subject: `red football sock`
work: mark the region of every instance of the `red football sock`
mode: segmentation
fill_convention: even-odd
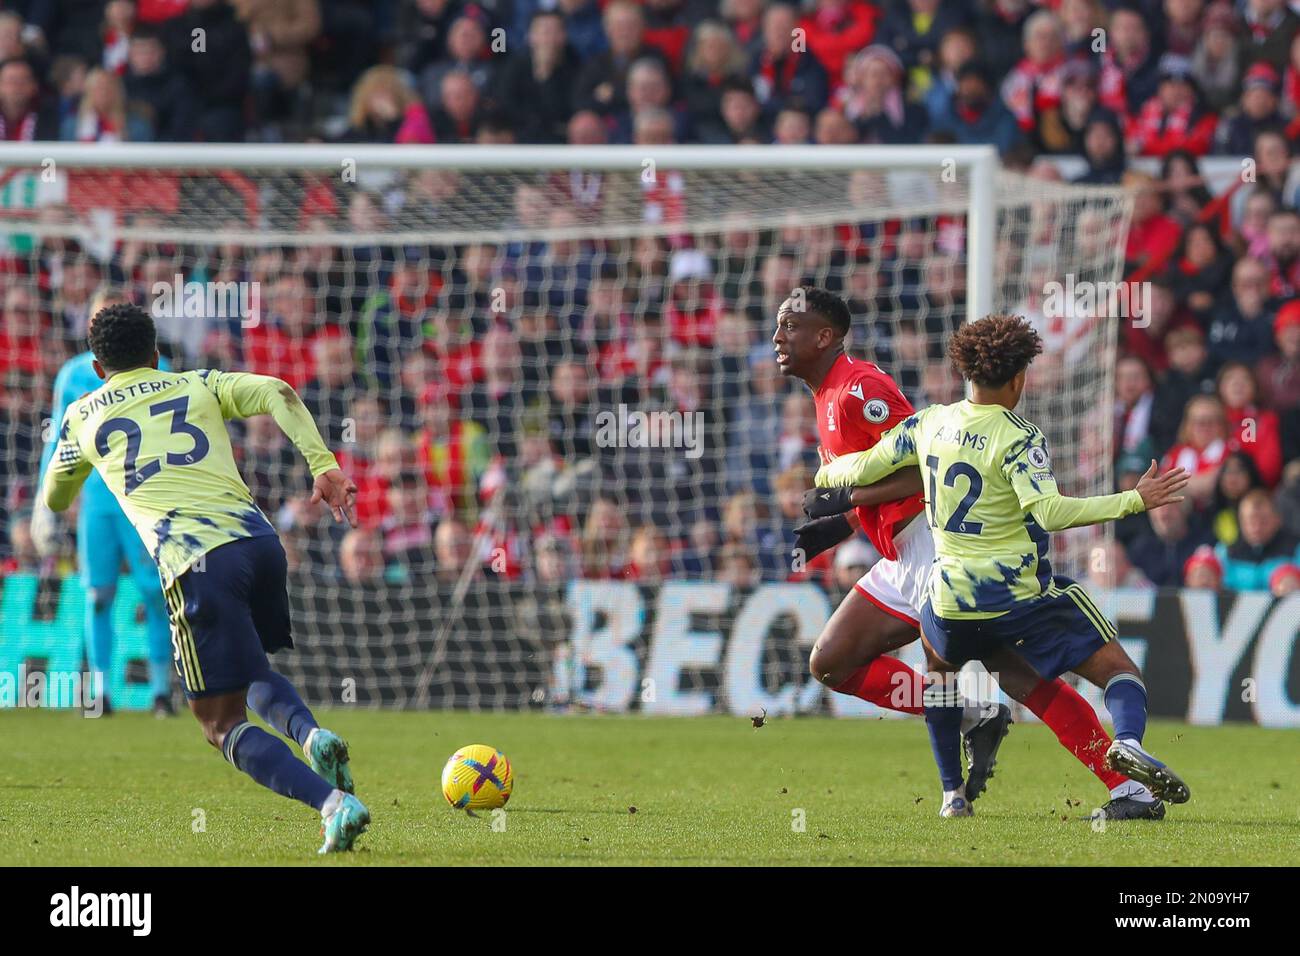
[[[1104,757],[1111,740],[1106,733],[1093,709],[1079,693],[1059,678],[1052,682],[1042,681],[1024,701],[1024,705],[1055,733],[1061,743],[1110,790],[1129,779],[1123,775],[1105,768]]]
[[[922,700],[924,685],[922,676],[897,658],[881,655],[857,670],[846,680],[834,688],[836,692],[854,696],[884,708],[916,715],[923,714]]]

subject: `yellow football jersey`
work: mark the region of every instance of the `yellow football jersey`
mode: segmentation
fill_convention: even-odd
[[[981,405],[965,400],[954,404],[929,406],[888,431],[871,451],[840,458],[818,471],[817,485],[847,487],[870,484],[907,465],[919,465],[923,476],[927,516],[937,552],[928,590],[934,613],[944,618],[986,618],[1000,616],[1019,604],[1039,598],[1053,585],[1048,532],[1121,517],[1142,510],[1142,500],[1136,491],[1076,500],[1060,496],[1042,431],[1002,405]]]
[[[44,481],[43,496],[53,511],[65,510],[92,469],[97,470],[150,551],[166,588],[206,552],[235,539],[275,533],[238,471],[224,420],[270,413],[308,460],[313,477],[338,466],[301,400],[287,383],[269,376],[204,370],[176,373],[140,368],[115,374],[99,388],[69,406],[61,425],[58,443]]]

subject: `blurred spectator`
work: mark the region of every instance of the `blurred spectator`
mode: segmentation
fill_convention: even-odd
[[[1184,503],[1169,505],[1147,512],[1147,527],[1128,544],[1127,553],[1132,563],[1156,586],[1176,586],[1183,577],[1185,563],[1199,548],[1211,546],[1214,542],[1213,535],[1203,519],[1192,509]]]
[[[1282,126],[1282,119],[1279,109],[1280,73],[1269,64],[1261,62],[1254,65],[1246,73],[1242,81],[1239,109],[1223,118],[1218,127],[1215,144],[1216,152],[1240,155],[1252,152],[1257,134]]]
[[[1131,171],[1124,174],[1122,185],[1135,191],[1134,208],[1125,253],[1126,279],[1131,282],[1141,281],[1163,272],[1177,248],[1181,232],[1178,223],[1167,214],[1167,197],[1159,188],[1159,183],[1149,174]]]
[[[367,528],[350,529],[344,536],[338,550],[339,570],[344,582],[355,587],[374,587],[385,583],[390,577],[384,555],[382,538],[375,530]]]
[[[831,87],[840,84],[846,64],[856,52],[862,50],[872,42],[879,13],[876,6],[864,0],[816,0],[812,12],[801,21],[809,49],[825,69]]]
[[[150,139],[168,142],[183,142],[193,139],[195,104],[187,82],[168,65],[163,36],[157,28],[144,26],[137,29],[131,37],[124,79],[128,110],[140,116],[142,122],[147,125]]]
[[[741,46],[728,28],[717,21],[705,21],[697,26],[688,51],[682,85],[682,93],[689,122],[697,137],[706,141],[724,141],[722,107],[723,97],[729,83],[746,82],[747,59]]]
[[[188,10],[174,21],[173,39],[168,60],[183,78],[196,103],[193,122],[197,139],[212,142],[230,142],[243,140],[245,132],[244,101],[250,85],[252,55],[248,33],[231,5],[221,0],[190,0]]]
[[[708,578],[714,576],[720,542],[717,526],[708,518],[699,518],[690,524],[687,541],[677,556],[677,562],[682,575],[689,578]]]
[[[408,573],[418,574],[431,568],[434,562],[433,525],[436,516],[429,504],[429,492],[422,474],[417,471],[399,473],[387,486],[385,515],[380,527],[383,535],[383,551],[387,560],[398,565]]]
[[[262,124],[286,118],[295,106],[293,99],[301,90],[309,72],[309,47],[322,33],[319,0],[229,0],[248,32],[248,44],[253,56],[252,87],[256,116]]]
[[[849,592],[874,564],[879,557],[874,550],[861,536],[856,535],[834,548],[832,566],[833,584],[836,589],[843,592]]]
[[[958,70],[955,91],[948,112],[932,118],[932,132],[949,135],[959,144],[992,143],[1004,155],[1012,150],[1023,138],[1015,117],[996,95],[989,73],[977,63],[968,63]]]
[[[1150,29],[1140,6],[1132,0],[1126,1],[1113,7],[1105,34],[1107,47],[1101,53],[1102,72],[1100,86],[1102,105],[1122,118],[1136,116],[1156,94],[1160,81],[1159,51],[1152,41]]]
[[[1012,112],[1024,134],[1034,133],[1044,115],[1057,109],[1061,101],[1062,75],[1065,59],[1063,25],[1056,14],[1048,10],[1039,10],[1025,21],[1023,31],[1023,47],[1026,55],[1007,75],[1000,89],[1001,99]]]
[[[1197,321],[1197,325],[1204,325],[1214,313],[1218,292],[1227,285],[1233,264],[1233,257],[1219,237],[1217,230],[1204,223],[1194,223],[1186,229],[1173,257],[1172,278],[1173,291],[1179,302]]]
[[[1122,544],[1114,540],[1102,546],[1101,555],[1094,555],[1089,567],[1089,582],[1097,588],[1149,588],[1153,586],[1143,571],[1131,563]]]
[[[1233,360],[1248,363],[1256,363],[1272,351],[1272,327],[1267,307],[1269,297],[1269,275],[1267,265],[1252,257],[1242,257],[1232,269],[1230,286],[1215,310],[1209,326],[1208,345],[1221,360]]]
[[[369,394],[359,394],[354,398],[340,435],[341,442],[333,448],[341,468],[357,484],[356,513],[359,524],[366,527],[375,527],[383,517],[386,482],[379,469],[379,444],[386,415],[384,406],[376,396]]]
[[[627,109],[625,94],[627,83],[627,72],[635,61],[645,58],[657,59],[666,66],[666,60],[661,52],[645,43],[645,17],[640,7],[628,0],[614,0],[604,8],[602,21],[608,45],[607,49],[588,60],[579,74],[575,85],[572,104],[575,109],[589,109],[607,117]]]
[[[348,426],[355,401],[365,390],[365,381],[356,369],[351,338],[346,332],[318,337],[313,342],[313,376],[301,389],[300,394],[330,447],[335,447],[348,440],[345,436],[350,433]]]
[[[637,529],[631,540],[628,563],[624,573],[624,577],[646,584],[657,584],[665,580],[671,574],[671,561],[669,543],[665,534],[657,526],[645,525]]]
[[[795,8],[785,3],[774,3],[764,12],[761,39],[752,56],[749,71],[764,117],[770,122],[784,107],[797,103],[804,111],[814,112],[820,110],[827,102],[830,90],[828,75],[818,59],[794,41],[798,20]]]
[[[62,122],[60,139],[85,143],[104,142],[147,141],[152,139],[152,132],[146,123],[127,112],[125,94],[121,79],[115,74],[103,69],[92,69],[86,76],[85,89],[76,113]]]
[[[907,0],[889,6],[876,35],[876,42],[891,48],[898,54],[907,72],[907,86],[923,97],[931,86],[938,63],[937,53],[942,37],[952,29],[963,24],[966,17],[959,4],[946,3],[941,0]],[[1025,0],[1006,0],[994,6],[1001,8],[1027,5]],[[1012,54],[1005,63],[995,63],[994,67],[1001,74],[1016,59]]]
[[[845,85],[837,92],[836,103],[847,119],[856,125],[861,142],[885,144],[914,143],[923,139],[929,121],[924,107],[907,101],[904,86],[905,75],[902,62],[893,50],[883,45],[875,45],[867,48],[851,59],[845,73]]]
[[[248,368],[261,374],[274,375],[300,390],[316,373],[316,342],[320,337],[340,335],[340,330],[333,326],[319,327],[316,322],[316,310],[313,306],[314,291],[300,273],[286,272],[275,281],[269,296],[268,317],[243,331],[243,358]]]
[[[0,142],[30,142],[37,139],[59,139],[59,109],[56,104],[40,99],[40,80],[30,60],[15,57],[0,62]]]
[[[1220,471],[1209,513],[1212,518],[1212,528],[1216,541],[1226,545],[1232,545],[1237,541],[1239,534],[1237,515],[1239,503],[1249,491],[1262,486],[1259,470],[1252,457],[1241,451],[1234,451],[1226,457]]]
[[[1267,192],[1273,200],[1273,208],[1264,224],[1262,248],[1267,250],[1267,228],[1273,213],[1284,207],[1295,209],[1300,201],[1300,173],[1292,164],[1292,145],[1280,130],[1265,129],[1255,135],[1253,157],[1253,187],[1237,189],[1230,200],[1233,222],[1240,227],[1244,214],[1244,207],[1254,194]]]
[[[1161,160],[1159,177],[1168,196],[1168,213],[1186,228],[1207,222],[1217,206],[1199,169],[1200,159],[1185,150],[1173,150]]]
[[[1206,7],[1201,32],[1191,56],[1193,72],[1203,90],[1209,108],[1217,112],[1231,106],[1237,99],[1238,84],[1241,73],[1241,49],[1238,42],[1242,26],[1229,0],[1216,0]]]
[[[1191,56],[1195,49],[1203,27],[1205,0],[1164,0],[1163,6],[1164,20],[1163,29],[1165,48],[1170,52],[1183,56]]]
[[[1254,461],[1264,484],[1270,488],[1276,485],[1282,473],[1282,457],[1279,419],[1275,411],[1260,408],[1257,403],[1257,386],[1253,372],[1249,366],[1232,360],[1221,367],[1218,378],[1218,394],[1224,406],[1229,428],[1230,447],[1243,449]]]
[[[745,545],[737,543],[728,543],[723,546],[720,553],[718,576],[720,581],[742,591],[746,591],[758,585],[761,580],[761,573],[751,549]]]
[[[31,512],[27,509],[22,509],[11,514],[7,523],[8,556],[0,562],[0,582],[6,575],[18,573],[32,573],[38,571],[42,562],[33,540],[31,530]]]
[[[466,524],[454,517],[447,517],[438,523],[434,536],[435,575],[438,582],[444,585],[452,585],[458,583],[462,575],[467,573],[473,578],[483,578],[487,569],[477,562],[474,553],[474,539]]]
[[[499,75],[495,97],[511,120],[520,143],[564,143],[566,136],[566,126],[572,113],[570,94],[580,69],[580,62],[566,38],[564,18],[558,9],[535,13],[527,29],[525,50],[515,53],[508,58]]]
[[[763,579],[770,581],[785,580],[789,573],[791,557],[785,548],[785,541],[770,523],[770,511],[766,503],[752,492],[742,492],[726,500],[723,506],[722,522],[724,574],[727,566],[725,555],[728,546],[744,547],[757,566]]]
[[[437,106],[431,114],[437,142],[450,144],[459,143],[472,143],[475,139],[480,119],[480,93],[469,74],[462,71],[450,71],[443,74],[438,93]]]
[[[1223,567],[1212,548],[1207,545],[1198,549],[1185,563],[1182,582],[1186,588],[1219,591],[1223,586]]]
[[[976,36],[967,26],[948,29],[941,37],[936,64],[931,85],[924,95],[924,104],[929,118],[949,112],[956,87],[956,74],[961,67],[977,58],[980,48]]]
[[[767,142],[770,136],[762,118],[762,109],[751,82],[746,79],[734,79],[724,83],[721,92],[720,106],[721,124],[705,124],[699,133],[704,142],[720,143]]]
[[[1145,102],[1130,122],[1127,133],[1129,148],[1140,156],[1165,156],[1176,150],[1186,151],[1198,157],[1209,152],[1218,123],[1217,116],[1205,107],[1204,100],[1193,76],[1190,62],[1184,57],[1166,53],[1160,62],[1157,94]]]
[[[35,289],[29,284],[20,281],[10,283],[4,292],[3,311],[0,317],[0,377],[12,370],[34,375],[42,369],[42,355],[46,345],[47,322],[43,321]]]
[[[1176,443],[1166,454],[1162,470],[1180,466],[1192,476],[1187,487],[1187,495],[1200,509],[1208,504],[1217,480],[1219,469],[1227,453],[1230,434],[1227,414],[1220,399],[1212,395],[1196,395],[1189,400],[1185,408]]]
[[[670,114],[670,125],[666,137],[668,143],[685,137],[687,132],[687,116],[684,110],[675,107],[672,102],[672,82],[666,67],[658,59],[644,58],[633,63],[627,72],[624,98],[628,108],[616,112],[613,117],[613,129],[610,136],[612,142],[625,143],[638,141],[638,125],[663,113]],[[666,139],[662,134],[657,139]]]
[[[628,561],[629,531],[622,510],[617,503],[610,499],[601,497],[592,502],[583,528],[581,542],[582,576],[592,579],[604,579],[622,576]]]
[[[419,90],[426,100],[435,101],[441,98],[442,80],[450,71],[462,72],[471,79],[480,95],[487,96],[495,87],[495,80],[498,73],[497,58],[493,55],[504,50],[494,50],[489,42],[487,14],[478,5],[470,4],[451,22],[443,55],[438,61],[425,68],[419,76]]]
[[[1117,361],[1115,371],[1116,456],[1129,453],[1150,457],[1151,445],[1148,433],[1155,401],[1154,381],[1150,369],[1143,360],[1135,356],[1124,356]]]
[[[1044,101],[1041,108],[1035,111],[1032,131],[1036,145],[1045,152],[1083,154],[1086,131],[1089,121],[1105,112],[1098,105],[1098,72],[1094,63],[1086,58],[1063,61],[1058,72],[1059,94],[1055,103]]]
[[[1110,113],[1104,110],[1093,113],[1084,126],[1082,140],[1082,151],[1087,164],[1087,170],[1075,178],[1078,183],[1096,185],[1117,185],[1125,178],[1127,158],[1124,149],[1124,136],[1119,121]]]
[[[1269,591],[1275,598],[1282,598],[1300,588],[1300,566],[1289,563],[1278,566],[1269,576]]]
[[[374,143],[433,143],[435,139],[431,122],[423,104],[399,71],[392,67],[380,65],[366,70],[353,87],[348,116],[349,125],[342,138],[344,142]]]
[[[101,28],[103,51],[100,65],[105,70],[119,76],[125,74],[129,49],[135,28],[135,0],[108,0],[104,5],[103,22]]]
[[[1300,541],[1283,527],[1281,516],[1268,492],[1257,488],[1243,496],[1238,508],[1239,539],[1231,546],[1221,544],[1216,547],[1216,555],[1224,568],[1223,583],[1227,589],[1239,591],[1269,591],[1269,578],[1280,565],[1300,563]]]
[[[1277,209],[1269,218],[1266,232],[1268,248],[1266,256],[1263,260],[1269,271],[1268,295],[1279,297],[1294,297],[1300,294],[1300,213],[1292,208]]]
[[[1257,62],[1267,62],[1280,71],[1286,64],[1292,41],[1300,28],[1300,16],[1290,9],[1286,0],[1245,0],[1244,7],[1245,30],[1242,42],[1243,59],[1247,65]]]
[[[476,422],[462,418],[456,412],[457,397],[442,381],[427,385],[420,396],[422,426],[417,440],[418,456],[429,498],[437,515],[459,514],[469,519],[477,513],[477,488],[490,463],[491,449],[486,430]]]
[[[1274,342],[1277,352],[1261,359],[1256,369],[1260,392],[1259,399],[1262,404],[1281,413],[1288,413],[1300,408],[1300,300],[1292,300],[1280,308],[1274,321]]]

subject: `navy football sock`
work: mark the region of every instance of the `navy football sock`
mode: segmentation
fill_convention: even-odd
[[[1141,743],[1145,730],[1147,718],[1147,695],[1141,678],[1134,674],[1123,673],[1113,677],[1106,685],[1103,696],[1104,703],[1113,720],[1115,739],[1129,738]]]
[[[281,795],[303,802],[320,811],[335,788],[319,776],[305,763],[296,757],[283,741],[248,722],[243,722],[230,730],[223,739],[222,751],[226,759],[257,782]]]
[[[295,740],[300,746],[304,745],[310,732],[318,726],[314,716],[288,680],[276,672],[268,668],[249,684],[247,695],[248,706],[269,725],[279,732]]]
[[[944,791],[949,793],[959,788],[963,782],[960,733],[965,700],[958,689],[957,674],[932,674],[927,675],[927,685],[923,693],[924,716],[930,736],[932,749]]]

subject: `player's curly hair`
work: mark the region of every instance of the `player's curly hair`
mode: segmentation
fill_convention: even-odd
[[[156,347],[156,330],[153,320],[145,310],[131,303],[121,303],[106,307],[93,316],[88,333],[89,346],[95,357],[104,368],[114,371],[122,371],[148,365],[152,360]]]
[[[1022,316],[994,314],[962,326],[951,337],[948,347],[948,355],[954,367],[963,378],[977,385],[994,388],[1004,385],[1027,367],[1034,357],[1044,351],[1041,337]]]
[[[806,311],[820,315],[842,336],[846,336],[850,331],[852,318],[849,308],[842,298],[829,290],[808,284],[798,287],[803,293]]]

